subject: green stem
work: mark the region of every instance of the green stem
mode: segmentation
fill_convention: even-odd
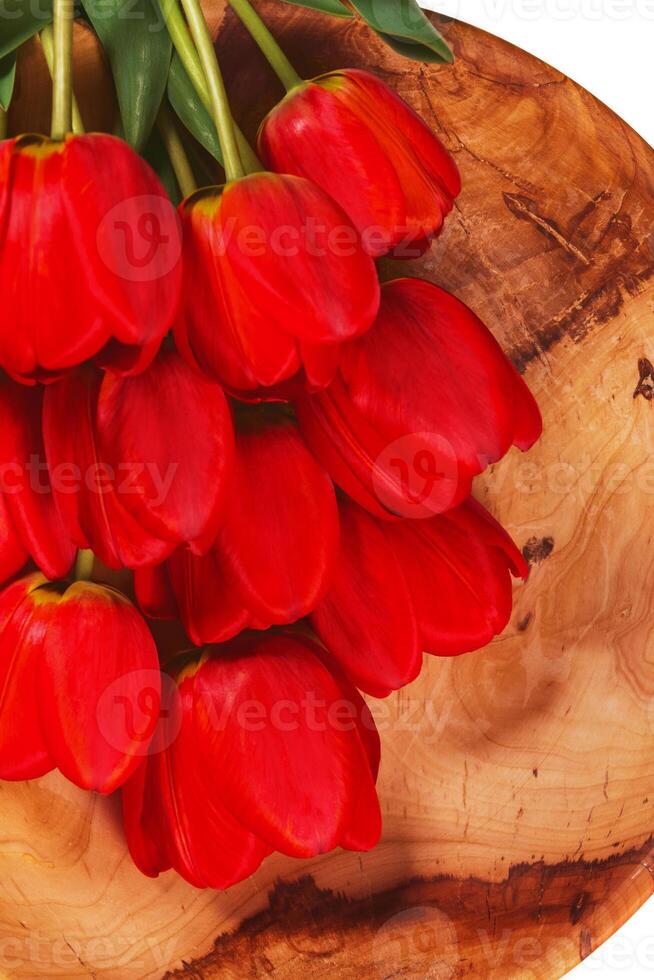
[[[271,32],[248,0],[229,0],[230,4],[257,44],[282,83],[288,92],[304,82],[298,74]]]
[[[75,581],[91,581],[94,567],[95,556],[92,550],[83,549],[78,551],[74,573]]]
[[[159,112],[157,123],[160,134],[171,163],[179,187],[183,197],[187,197],[197,189],[195,178],[182,141],[171,115],[166,106],[162,105]]]
[[[193,85],[208,110],[210,106],[209,92],[204,74],[194,45],[185,20],[177,0],[159,0],[159,5],[168,31],[176,51]]]
[[[53,29],[50,24],[40,32],[41,43],[47,65],[52,79],[54,75],[54,46]],[[78,103],[71,85],[72,115],[72,129],[75,134],[83,134],[85,131]]]
[[[4,109],[0,108],[0,140],[4,140],[7,135],[7,113]]]
[[[238,149],[232,116],[222,74],[220,69],[206,21],[199,0],[181,0],[193,41],[195,45],[208,87],[210,99],[212,116],[219,136],[223,157],[225,170],[228,181],[243,177],[245,173]]]
[[[161,11],[173,44],[183,66],[195,90],[206,109],[211,113],[211,101],[207,84],[197,53],[177,0],[159,0]],[[254,173],[263,169],[259,160],[240,128],[234,125],[240,156],[247,173]]]
[[[72,130],[72,48],[74,13],[74,0],[54,0],[53,5],[53,87],[51,136],[56,139],[61,139]]]

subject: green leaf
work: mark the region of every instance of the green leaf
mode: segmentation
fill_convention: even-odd
[[[287,3],[317,10],[329,14],[346,18],[351,18],[352,14],[341,2],[341,0],[285,0]]]
[[[0,15],[0,60],[4,61],[5,56],[17,49],[21,44],[50,24],[52,20],[52,0],[42,0],[38,3],[33,0],[3,0]]]
[[[418,5],[417,0],[393,0],[392,4],[384,0],[350,0],[351,4],[373,29],[397,52],[415,60],[432,63],[451,63],[454,59],[451,49]]]
[[[9,107],[13,93],[16,70],[16,52],[13,52],[0,60],[0,109],[6,112]]]
[[[168,81],[168,97],[173,109],[186,128],[198,141],[222,166],[223,160],[219,141],[215,127],[208,112],[193,86],[176,52],[175,51],[171,62]]]
[[[449,46],[419,6],[417,0],[286,0],[286,2],[344,17],[352,16],[352,7],[372,29],[394,50],[405,57],[428,63],[450,63],[455,59]]]
[[[107,54],[114,78],[126,139],[136,150],[141,151],[145,145],[153,128],[166,88],[172,51],[170,36],[164,27],[155,0],[83,0],[83,6]]]

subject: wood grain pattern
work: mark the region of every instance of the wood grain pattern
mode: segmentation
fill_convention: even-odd
[[[0,784],[0,973],[18,977],[100,977],[121,980],[164,977],[376,980],[391,977],[556,978],[593,950],[652,893],[654,812],[654,490],[652,377],[644,361],[654,362],[654,154],[624,123],[561,74],[502,42],[455,21],[443,27],[458,55],[454,68],[421,67],[395,56],[358,23],[337,21],[268,0],[260,4],[304,74],[344,65],[372,66],[391,82],[442,136],[461,166],[465,188],[441,240],[412,270],[453,290],[484,317],[538,395],[546,422],[544,439],[527,458],[514,453],[478,484],[478,495],[509,528],[533,565],[530,582],[516,588],[514,617],[505,635],[480,654],[452,661],[430,659],[420,680],[390,701],[372,704],[385,740],[380,790],[385,820],[384,841],[368,856],[341,853],[307,862],[273,858],[253,878],[223,895],[193,890],[171,873],[151,883],[132,868],[121,836],[117,803],[84,795],[53,775],[30,785]],[[249,133],[280,91],[233,17],[214,6],[230,89]],[[406,266],[388,264],[384,274],[404,274]]]

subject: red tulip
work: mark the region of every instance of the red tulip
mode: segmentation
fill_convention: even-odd
[[[506,627],[512,610],[512,575],[526,579],[529,567],[507,532],[472,498],[458,508],[428,520],[380,521],[344,497],[340,502],[341,532],[340,558],[330,591],[310,618],[317,633],[357,687],[376,697],[383,697],[416,679],[421,669],[423,651],[439,656],[454,656],[482,648]]]
[[[52,140],[39,136],[23,136],[0,143],[0,292],[4,298],[0,319],[0,365],[17,379],[47,378],[95,356],[123,371],[137,371],[151,360],[172,323],[178,305],[181,281],[180,238],[176,214],[154,172],[126,143],[109,135],[95,134]]]
[[[2,417],[2,428],[0,432],[0,487],[1,509],[4,515],[1,522],[8,529],[2,540],[2,556],[0,560],[0,584],[24,566],[29,555],[49,579],[63,578],[69,571],[75,558],[76,549],[67,531],[55,500],[47,468],[42,432],[43,388],[27,387],[0,375],[0,413]]]
[[[368,330],[379,307],[379,288],[373,262],[362,250],[355,228],[338,206],[313,183],[299,178],[258,173],[219,188],[201,189],[180,205],[184,239],[185,263],[183,298],[175,334],[179,348],[190,360],[234,391],[250,391],[278,384],[304,369],[311,384],[318,386],[328,383],[337,367],[339,344]]]
[[[236,453],[232,491],[212,553],[199,557],[180,548],[161,569],[148,569],[136,574],[136,592],[143,609],[151,616],[180,617],[195,644],[225,642],[247,627],[264,629],[272,625],[288,625],[309,614],[326,592],[334,569],[338,547],[338,520],[336,500],[331,480],[308,452],[294,424],[276,409],[242,409],[237,416]]]
[[[457,166],[441,143],[415,112],[380,79],[365,71],[351,69],[328,73],[293,90],[265,119],[259,134],[259,150],[267,166],[279,172],[309,178],[332,196],[352,219],[361,234],[366,251],[376,257],[395,251],[398,257],[417,257],[439,232],[461,188]]]
[[[371,332],[344,348],[338,377],[326,391],[301,397],[297,404],[299,423],[309,446],[337,484],[369,511],[384,518],[393,515],[428,517],[457,505],[469,496],[473,478],[504,455],[513,443],[525,451],[539,438],[542,426],[539,410],[527,386],[508,361],[490,332],[466,306],[442,289],[423,281],[403,278],[383,286],[381,314]]]
[[[149,369],[136,377],[124,378],[83,367],[46,388],[44,406],[44,435],[48,462],[56,498],[69,534],[79,548],[90,548],[111,568],[135,568],[164,561],[181,543],[188,543],[197,550],[206,552],[215,538],[233,460],[233,432],[229,408],[221,387],[196,373],[174,352],[163,348]]]
[[[36,572],[10,585],[0,595],[0,779],[34,779],[56,767],[79,787],[110,794],[136,770],[153,734],[159,712],[160,684],[157,652],[146,624],[130,602],[114,589],[88,582],[52,583]]]
[[[253,873],[266,855],[275,850],[294,857],[313,857],[339,846],[363,851],[375,845],[380,833],[380,811],[374,788],[379,760],[379,742],[371,715],[358,693],[337,673],[331,671],[318,647],[296,634],[245,635],[227,646],[206,649],[199,662],[186,667],[178,677],[179,692],[174,711],[161,721],[153,753],[123,789],[124,822],[130,851],[138,867],[151,877],[172,867],[197,887],[225,888]]]

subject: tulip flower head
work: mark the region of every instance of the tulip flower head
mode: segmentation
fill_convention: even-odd
[[[164,348],[147,371],[135,377],[124,378],[89,367],[78,368],[45,390],[43,421],[45,448],[55,495],[68,535],[79,549],[91,548],[109,568],[138,568],[162,561],[184,542],[201,552],[208,550],[215,538],[227,492],[233,459],[233,432],[230,412],[224,393],[218,385],[193,371],[175,352]]]
[[[525,451],[539,438],[542,426],[539,410],[531,393],[489,331],[463,303],[441,289],[423,280],[403,279],[384,284],[380,314],[371,331],[345,348],[336,380],[326,391],[301,397],[296,404],[301,430],[312,450],[337,484],[350,496],[378,516],[427,517],[453,508],[470,496],[473,478],[505,455],[513,443]]]
[[[338,564],[329,592],[313,613],[310,622],[355,686],[376,697],[383,697],[413,681],[421,671],[423,650],[437,656],[455,656],[484,647],[507,626],[512,607],[512,575],[527,580],[528,564],[505,530],[472,498],[454,510],[427,520],[381,521],[345,497],[340,498],[341,544]]]
[[[379,739],[370,713],[363,700],[318,645],[298,634],[273,634],[246,634],[226,646],[208,648],[179,672],[176,712],[161,720],[152,751],[123,790],[124,825],[132,857],[141,871],[153,877],[172,867],[197,887],[225,888],[254,872],[265,856],[274,851],[305,859],[339,847],[367,851],[379,840],[381,821],[375,786],[379,761]],[[171,739],[167,725],[180,734]]]
[[[197,556],[182,547],[161,567],[138,570],[135,577],[137,595],[142,608],[152,617],[181,618],[191,639],[197,644],[225,642],[245,628],[261,629],[290,624],[309,614],[327,591],[335,568],[339,537],[336,497],[330,478],[310,454],[292,420],[282,411],[269,406],[253,409],[243,407],[236,415],[236,451],[230,498],[213,549],[205,556]]]
[[[0,779],[34,779],[56,768],[79,787],[110,794],[135,771],[147,749],[159,715],[160,683],[157,650],[144,620],[125,596],[111,588],[90,582],[50,583],[39,573],[33,573],[5,588],[0,597]]]
[[[38,136],[24,136],[0,142],[0,290],[4,299],[0,313],[0,367],[19,380],[48,379],[91,358],[126,373],[142,370],[153,358],[166,332],[171,329],[179,300],[181,280],[181,246],[176,214],[155,173],[126,143],[109,135],[93,134],[54,140]]]
[[[312,180],[337,201],[359,229],[367,253],[376,257],[394,252],[398,257],[417,258],[440,231],[462,187],[457,167],[446,149],[415,112],[381,80],[365,70],[349,69],[326,74],[296,87],[265,119],[259,133],[259,150],[266,165],[279,173],[293,174]]]
[[[175,330],[177,345],[190,361],[234,391],[250,391],[279,384],[303,370],[310,384],[319,388],[332,380],[342,343],[363,334],[371,325],[379,308],[379,287],[373,262],[362,249],[352,223],[338,205],[316,185],[302,178],[262,173],[232,181],[223,188],[206,188],[187,198],[180,207],[184,239],[185,263],[183,299]]]

